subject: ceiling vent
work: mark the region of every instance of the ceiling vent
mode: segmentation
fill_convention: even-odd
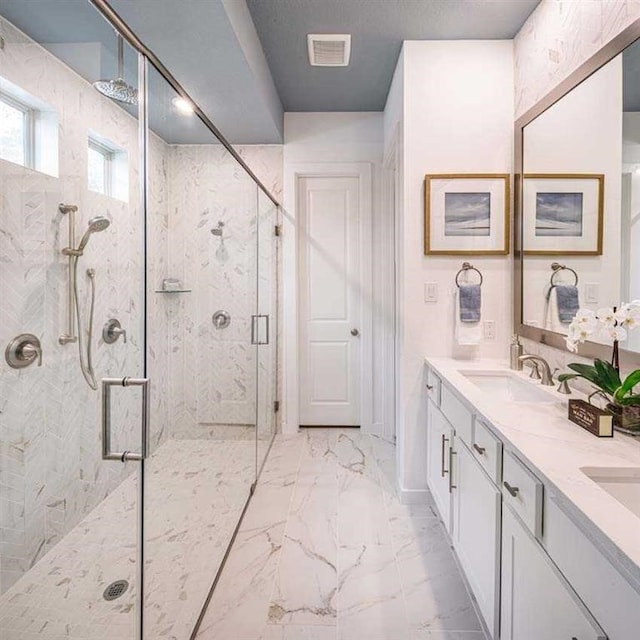
[[[343,67],[348,66],[350,57],[350,50],[351,38],[350,34],[308,34],[308,49],[309,61],[312,66],[337,67]]]

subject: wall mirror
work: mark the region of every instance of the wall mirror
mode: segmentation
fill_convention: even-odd
[[[640,39],[639,20],[592,58],[516,123],[515,325],[520,335],[564,349],[564,339],[577,308],[602,309],[640,298]],[[581,354],[610,358],[610,341],[596,338],[579,350]],[[640,354],[640,328],[631,332],[621,347],[628,352]]]

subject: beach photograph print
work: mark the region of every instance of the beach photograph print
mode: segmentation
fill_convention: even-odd
[[[446,192],[444,202],[444,236],[489,236],[491,232],[491,192]]]
[[[583,193],[579,192],[572,193],[562,192],[537,192],[535,206],[535,236],[567,237],[583,237]]]

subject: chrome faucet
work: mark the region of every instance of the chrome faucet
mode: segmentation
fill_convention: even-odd
[[[540,356],[531,354],[525,354],[517,358],[522,362],[530,361],[533,365],[537,367],[541,374],[541,384],[547,386],[553,386],[553,376],[548,363],[545,359]]]

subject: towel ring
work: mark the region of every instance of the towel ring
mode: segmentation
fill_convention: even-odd
[[[479,285],[482,285],[483,281],[483,277],[482,273],[469,262],[464,262],[461,268],[456,275],[455,280],[456,285],[458,288],[461,286],[459,282],[459,278],[461,274],[470,270],[475,271],[479,275],[480,279]]]
[[[551,268],[553,272],[550,278],[550,284],[552,287],[555,286],[555,278],[562,270],[566,270],[571,272],[574,276],[575,280],[574,286],[577,286],[579,281],[577,273],[574,269],[561,264],[557,262],[551,263]]]

